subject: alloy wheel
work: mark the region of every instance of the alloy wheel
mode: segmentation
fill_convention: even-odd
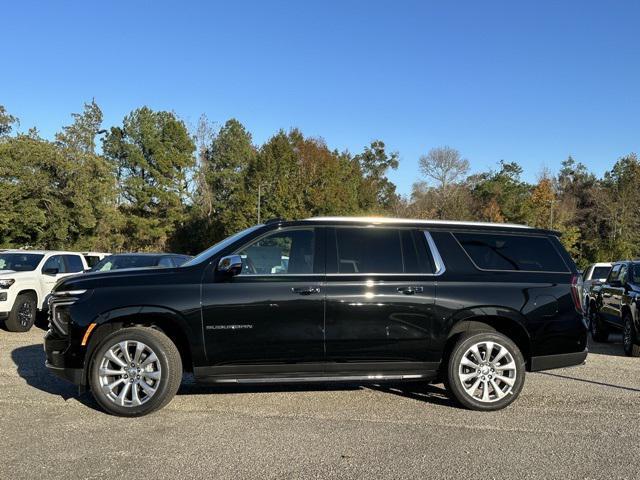
[[[121,341],[108,349],[100,361],[98,374],[101,388],[106,397],[117,405],[127,407],[137,407],[147,402],[154,396],[158,389],[162,374],[160,362],[155,352],[147,345],[138,341]]]
[[[507,348],[494,341],[483,341],[473,345],[466,350],[459,364],[458,375],[460,381],[466,394],[475,400],[486,403],[496,402],[512,392],[518,374],[514,358]]]
[[[18,310],[18,318],[20,323],[22,327],[27,327],[32,324],[33,320],[34,313],[31,302],[25,301],[20,306]]]

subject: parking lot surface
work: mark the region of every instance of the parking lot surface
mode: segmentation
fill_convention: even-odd
[[[484,478],[640,478],[640,359],[623,357],[620,337],[605,345],[592,344],[586,366],[527,375],[524,391],[513,405],[500,412],[481,413],[462,410],[448,400],[442,385],[319,385],[287,387],[200,387],[185,379],[177,397],[164,409],[146,418],[126,419],[110,416],[100,411],[89,393],[78,397],[75,387],[50,375],[43,365],[42,330],[36,329],[21,335],[0,330],[0,437],[2,441],[1,479],[97,478],[160,479],[191,478],[223,479],[260,478]]]

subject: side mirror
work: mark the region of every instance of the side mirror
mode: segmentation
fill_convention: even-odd
[[[622,285],[621,281],[619,280],[613,280],[609,283],[610,287],[617,288],[621,287]]]
[[[217,270],[222,273],[232,276],[239,275],[242,271],[242,259],[240,255],[229,255],[221,258],[218,263]]]
[[[57,268],[47,268],[43,270],[43,273],[47,275],[56,275],[59,273],[59,269]]]

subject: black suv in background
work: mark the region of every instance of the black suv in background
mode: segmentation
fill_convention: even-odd
[[[580,364],[586,359],[586,325],[582,319],[576,268],[554,232],[516,225],[371,218],[324,217],[297,221],[268,221],[225,239],[178,268],[96,272],[64,280],[57,285],[50,304],[50,328],[45,337],[46,365],[55,373],[89,389],[106,411],[123,416],[143,415],[167,405],[178,389],[185,369],[201,383],[244,383],[336,381],[444,381],[451,395],[464,406],[478,410],[497,410],[510,404],[522,390],[526,372]]]
[[[626,355],[636,357],[640,356],[640,261],[621,261],[614,263],[605,282],[596,289],[592,289],[592,294],[595,298],[594,308],[589,308],[589,324],[592,336],[595,341],[604,342],[608,341],[610,330],[621,330],[623,334],[623,347]]]

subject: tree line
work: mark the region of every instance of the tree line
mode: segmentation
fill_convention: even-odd
[[[634,153],[621,158],[601,179],[570,157],[563,161],[556,176],[543,171],[535,184],[522,180],[522,168],[515,162],[500,161],[493,170],[470,174],[470,163],[451,147],[436,147],[420,158],[420,169],[410,197],[400,196],[387,174],[398,167],[398,153],[388,151],[383,141],[376,139],[356,154],[329,148],[321,138],[307,137],[298,129],[280,130],[261,145],[256,145],[249,131],[235,118],[219,126],[202,116],[192,129],[173,113],[142,107],[129,113],[120,124],[104,129],[101,109],[93,100],[51,139],[44,139],[34,127],[22,134],[15,131],[20,121],[0,105],[0,199],[4,208],[0,220],[0,247],[116,251],[171,251],[194,254],[233,233],[268,218],[303,218],[316,215],[388,215],[419,218],[523,223],[561,231],[561,239],[578,264],[639,256],[640,215],[639,160]]]

